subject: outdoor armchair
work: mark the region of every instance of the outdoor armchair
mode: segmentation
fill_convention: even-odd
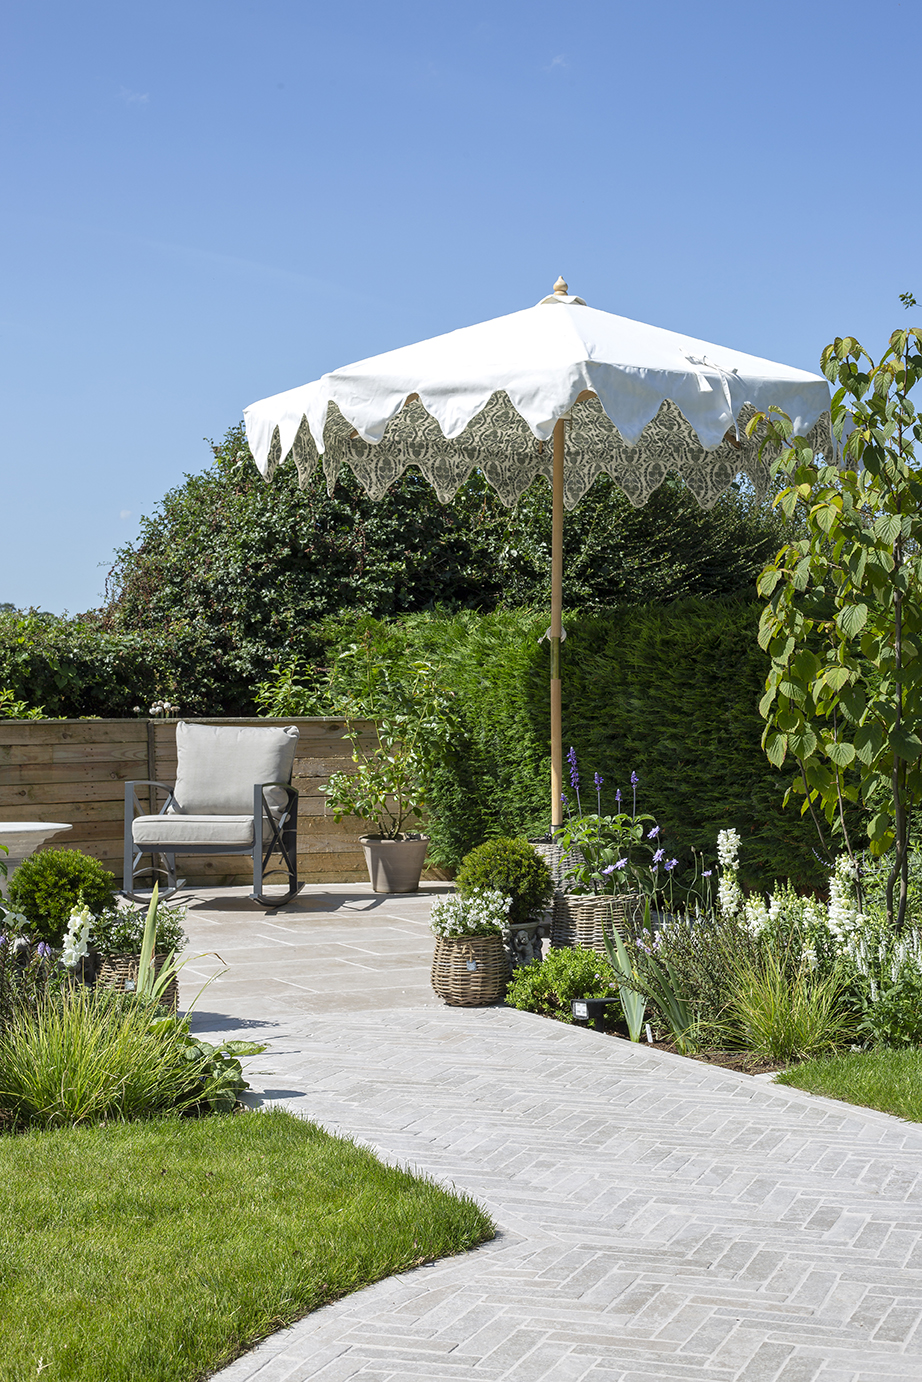
[[[161,896],[169,896],[186,882],[176,877],[175,855],[251,855],[253,864],[253,899],[264,906],[279,906],[297,893],[297,790],[290,785],[299,730],[295,727],[214,726],[180,721],[176,725],[177,769],[175,786],[149,780],[125,782],[124,895],[135,901],[147,900],[137,894],[137,879],[147,874],[164,874],[166,886]],[[264,896],[264,878],[271,855],[280,854],[281,868],[288,873],[288,891],[284,899]],[[165,792],[167,798],[157,814],[146,814],[137,794],[140,787]],[[154,856],[151,869],[139,868],[143,855]]]

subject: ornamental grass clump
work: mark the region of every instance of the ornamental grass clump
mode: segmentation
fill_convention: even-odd
[[[770,950],[759,965],[740,967],[736,972],[736,988],[726,1006],[724,1019],[719,1029],[725,1045],[755,1053],[776,1062],[804,1059],[830,1053],[849,1043],[856,1036],[856,1022],[847,1002],[848,977],[841,969],[826,975],[818,973],[803,961],[792,979],[782,956]]]
[[[187,1036],[182,1024],[156,1015],[156,1005],[106,990],[94,991],[81,985],[48,993],[33,1011],[17,1011],[0,1034],[0,1104],[19,1124],[39,1126],[72,1125],[109,1119],[126,1119],[193,1106],[201,1101],[205,1061],[199,1057],[189,1058]]]
[[[535,918],[553,895],[553,880],[546,863],[525,839],[499,837],[487,841],[470,852],[463,861],[456,877],[457,887],[463,898],[487,890],[495,890],[510,898],[508,913],[510,926],[520,925]]]

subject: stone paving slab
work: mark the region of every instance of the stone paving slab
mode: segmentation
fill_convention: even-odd
[[[282,1330],[217,1374],[224,1382],[420,1382],[668,1382],[920,1382],[922,1378],[922,1127],[501,1007],[465,1010],[440,1005],[427,986],[432,943],[425,922],[432,894],[381,899],[347,885],[314,891],[296,908],[268,914],[201,894],[188,915],[192,949],[216,949],[231,968],[202,994],[194,1025],[202,1032],[266,1037],[271,1047],[249,1070],[255,1102],[276,1102],[474,1196],[495,1217],[499,1237],[478,1250],[369,1287]],[[265,949],[270,924],[284,928],[288,948]],[[354,967],[355,952],[372,955],[373,977]],[[187,998],[202,980],[190,975],[183,986]],[[195,960],[200,976],[217,962]]]

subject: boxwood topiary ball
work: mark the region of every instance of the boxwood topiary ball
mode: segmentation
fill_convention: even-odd
[[[455,880],[463,896],[482,889],[497,889],[512,899],[509,915],[512,924],[522,924],[534,916],[553,895],[553,880],[546,863],[525,839],[498,837],[475,848],[463,860]]]
[[[74,906],[85,903],[95,916],[114,904],[116,881],[114,876],[95,859],[74,849],[45,849],[37,852],[24,860],[9,880],[10,905],[25,916],[29,922],[31,938],[36,941],[44,941],[56,948],[61,946],[71,911]]]

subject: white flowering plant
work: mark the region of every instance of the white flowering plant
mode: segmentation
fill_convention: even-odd
[[[511,896],[505,896],[497,890],[478,890],[466,896],[454,893],[438,899],[433,903],[430,916],[430,927],[437,936],[447,938],[502,934],[508,923],[508,916],[512,901]]]
[[[862,880],[859,862],[845,853],[837,858],[830,876],[828,901],[798,894],[788,885],[780,886],[767,898],[742,895],[737,876],[739,838],[735,832],[720,832],[717,848],[722,869],[719,887],[720,916],[725,926],[731,920],[741,923],[763,951],[781,960],[793,980],[798,973],[811,972],[818,982],[839,974],[843,982],[843,996],[858,1020],[863,1039],[893,1045],[922,1043],[922,930],[909,924],[899,934],[888,924],[883,893],[890,860],[870,863]],[[915,856],[912,873],[922,875],[922,858]],[[859,883],[866,898],[863,909],[859,904]]]
[[[93,921],[93,917],[89,907],[85,904],[72,908],[63,942],[61,961],[66,968],[74,969],[88,955],[90,938]]]

